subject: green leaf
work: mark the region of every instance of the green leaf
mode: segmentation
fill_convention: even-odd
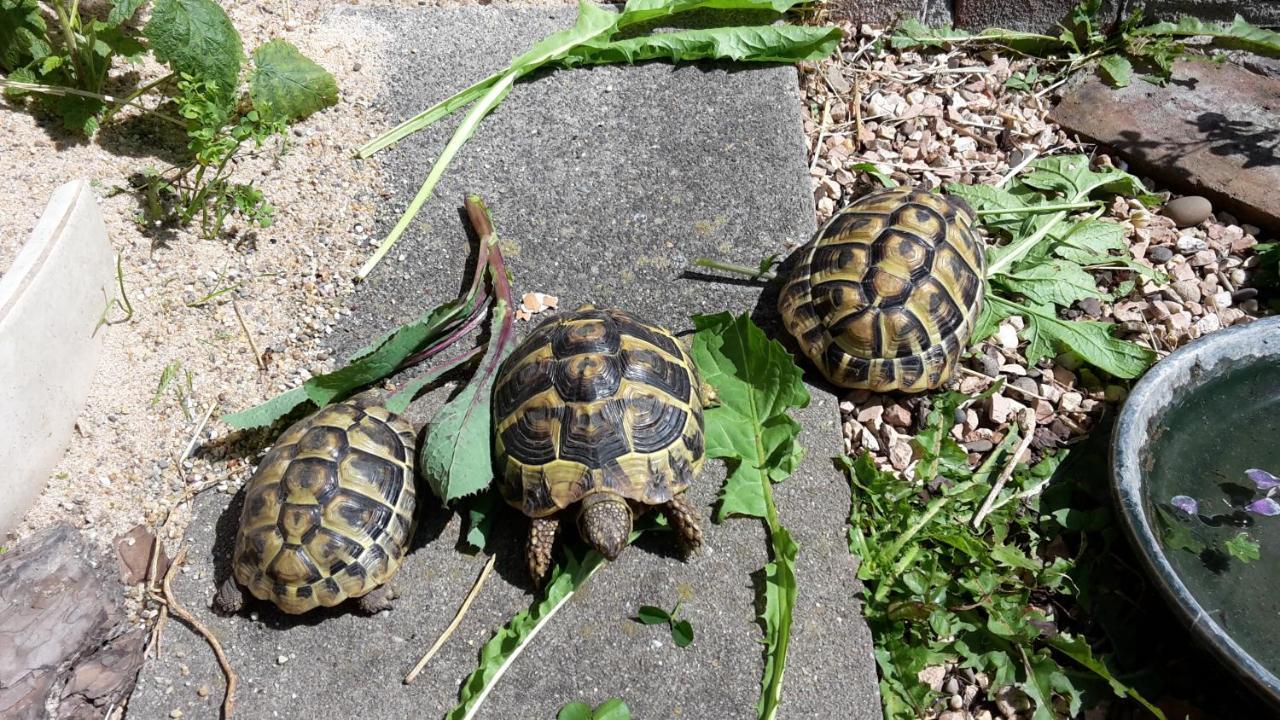
[[[833,52],[842,37],[840,28],[791,25],[766,25],[742,27],[722,27],[659,33],[618,40],[600,38],[577,46],[559,62],[565,66],[610,63],[633,63],[657,59],[686,62],[704,59],[726,59],[740,61],[785,63],[824,58]]]
[[[562,707],[556,717],[556,720],[593,720],[592,710],[590,706],[579,701],[569,703]]]
[[[463,683],[459,692],[459,703],[445,716],[445,720],[471,720],[492,688],[528,643],[570,598],[603,565],[604,557],[590,550],[580,562],[571,550],[566,549],[564,562],[554,568],[540,599],[529,608],[519,612],[482,647],[477,668]]]
[[[119,26],[124,24],[133,19],[139,8],[148,0],[113,0],[111,9],[107,18],[107,24],[113,26]]]
[[[692,643],[694,635],[693,629],[689,620],[679,620],[672,622],[671,627],[672,639],[676,646],[680,648],[686,647]]]
[[[1026,351],[1028,363],[1033,365],[1043,358],[1055,355],[1062,348],[1072,350],[1090,364],[1119,378],[1137,378],[1156,358],[1155,353],[1148,349],[1112,336],[1110,323],[1091,321],[1065,321],[1058,318],[1051,310],[1023,305],[995,296],[989,296],[988,300],[1003,317],[1018,314],[1027,321],[1021,335],[1030,342]]]
[[[1079,710],[1079,694],[1056,661],[1045,651],[1037,652],[1029,656],[1025,648],[1019,644],[1027,674],[1027,681],[1017,684],[1036,704],[1031,720],[1056,720],[1052,701],[1054,694],[1062,694],[1068,697],[1071,703],[1070,717],[1076,717]]]
[[[465,297],[434,308],[413,322],[405,324],[355,355],[347,365],[335,371],[310,378],[304,385],[308,397],[319,406],[325,405],[371,383],[376,382],[393,374],[404,360],[431,343],[443,337],[454,324],[474,310],[475,297]]]
[[[475,375],[468,384],[433,417],[420,457],[421,471],[437,496],[444,503],[479,492],[489,486],[493,478],[490,404],[493,386],[500,365],[510,347],[507,341],[510,334],[509,308],[505,300],[499,299],[494,306],[491,322],[491,341]]]
[[[762,681],[762,693],[756,707],[757,717],[763,720],[774,720],[781,705],[782,685],[793,614],[797,593],[797,585],[794,570],[798,547],[784,527],[778,526],[770,530],[773,560],[764,566],[765,592],[765,606],[760,618],[764,626],[765,652],[765,664]]]
[[[1198,555],[1206,549],[1206,544],[1197,534],[1184,514],[1160,502],[1155,507],[1162,543],[1167,550],[1184,550]]]
[[[1260,545],[1245,532],[1241,532],[1225,542],[1224,546],[1230,556],[1247,564],[1260,559]]]
[[[1096,281],[1093,276],[1074,263],[1060,260],[1030,264],[1024,262],[1021,268],[992,279],[996,283],[1011,291],[1022,295],[1037,305],[1054,304],[1067,307],[1080,300],[1088,298],[1108,298],[1108,294],[1098,290]]]
[[[1091,170],[1089,157],[1085,155],[1065,155],[1040,158],[1029,165],[1032,171],[1019,179],[1031,187],[1063,193],[1067,202],[1075,202],[1087,199],[1096,190],[1105,190],[1110,193],[1131,196],[1144,195],[1147,191],[1137,177],[1115,168],[1105,168],[1099,171]]]
[[[1135,30],[1131,34],[1138,37],[1167,36],[1209,36],[1216,47],[1249,51],[1261,55],[1280,56],[1280,32],[1260,28],[1249,23],[1237,14],[1233,23],[1229,25],[1222,23],[1206,23],[1192,16],[1183,16],[1177,23],[1163,22]]]
[[[1128,249],[1123,228],[1117,223],[1095,219],[1086,219],[1074,224],[1062,237],[1054,236],[1055,244],[1053,253],[1065,259],[1083,265],[1104,264],[1116,260],[1117,256],[1111,253],[1121,253],[1124,257],[1128,257]]]
[[[720,494],[720,504],[716,512],[717,522],[734,515],[765,518],[767,483],[781,481],[793,470],[804,450],[795,442],[801,426],[786,414],[789,408],[807,406],[810,399],[799,368],[778,341],[771,340],[745,314],[735,318],[726,313],[694,317],[696,332],[693,345],[693,357],[704,379],[716,389],[720,404],[706,410],[706,452],[709,457],[725,459],[730,471]]]
[[[11,72],[24,67],[33,61],[40,60],[50,55],[51,49],[46,40],[47,26],[41,13],[40,7],[36,0],[0,0],[0,70]]]
[[[283,40],[273,40],[258,47],[253,54],[255,69],[250,78],[250,96],[256,109],[288,121],[299,120],[319,110],[337,104],[338,91],[335,79],[329,72],[305,56],[293,45]]]
[[[631,714],[627,705],[620,698],[613,698],[602,703],[596,707],[591,717],[594,720],[631,720]]]
[[[1132,82],[1132,66],[1129,60],[1122,55],[1112,54],[1099,59],[1099,68],[1108,82],[1114,87],[1120,88],[1127,87]]]
[[[640,607],[637,613],[636,620],[643,624],[650,625],[667,623],[671,620],[671,616],[666,610],[655,606],[646,605]]]
[[[912,18],[901,23],[890,38],[891,47],[902,49],[928,47],[943,47],[971,42],[991,43],[1001,45],[1032,54],[1043,54],[1062,48],[1062,43],[1056,38],[1044,35],[997,28],[990,28],[975,34],[946,25],[935,28],[928,27],[916,19]]]
[[[1117,697],[1127,696],[1136,701],[1146,709],[1158,720],[1167,720],[1162,711],[1148,701],[1137,691],[1117,679],[1102,659],[1094,655],[1092,649],[1084,638],[1063,633],[1049,638],[1048,642],[1051,647],[1066,655],[1107,682]]]
[[[247,429],[270,426],[278,419],[287,415],[298,406],[309,401],[305,387],[300,386],[280,394],[261,404],[252,408],[235,413],[222,415],[221,421],[236,429]]]
[[[225,104],[230,104],[237,91],[241,67],[245,58],[240,36],[223,9],[214,0],[155,0],[151,17],[142,33],[149,39],[157,60],[168,65],[175,73],[184,73],[196,79],[216,84],[219,99]]]
[[[897,186],[896,181],[887,173],[878,166],[871,162],[856,162],[849,166],[849,169],[854,171],[863,172],[871,176],[885,188],[893,188]]]

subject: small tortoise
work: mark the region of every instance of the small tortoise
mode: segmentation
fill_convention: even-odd
[[[319,606],[334,606],[350,598],[359,598],[358,608],[368,614],[387,608],[391,600],[387,582],[400,567],[414,530],[416,497],[413,472],[414,432],[409,423],[374,403],[367,395],[328,406],[294,424],[276,441],[247,485],[232,561],[232,576],[223,583],[215,597],[215,608],[224,613],[236,612],[244,605],[242,586],[259,599],[269,600],[286,613],[300,614]]]
[[[881,391],[918,392],[938,388],[949,379],[980,315],[984,292],[984,249],[973,229],[974,215],[965,202],[923,190],[893,189],[864,196],[836,213],[791,260],[777,304],[785,325],[804,353],[832,383],[841,387]]]
[[[575,506],[580,535],[607,558],[613,561],[628,542],[634,516],[652,506],[664,510],[687,553],[697,549],[703,539],[696,512],[684,494],[704,462],[703,411],[710,389],[703,385],[689,353],[670,333],[622,311],[585,305],[573,312],[563,313],[540,323],[504,362],[494,389],[495,451],[499,484],[507,501],[532,518],[525,558],[532,578],[540,583],[549,569],[554,541],[560,525],[561,511]]]

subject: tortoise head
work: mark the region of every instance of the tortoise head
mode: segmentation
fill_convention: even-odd
[[[632,528],[633,515],[630,506],[623,497],[613,492],[603,491],[589,494],[581,500],[581,508],[578,516],[579,534],[599,552],[610,561],[614,560],[626,545]]]

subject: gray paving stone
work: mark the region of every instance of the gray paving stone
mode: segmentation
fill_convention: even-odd
[[[765,324],[773,322],[759,288],[684,276],[690,260],[703,253],[746,263],[806,239],[814,227],[794,69],[651,65],[548,74],[519,85],[467,146],[410,233],[358,294],[356,312],[334,337],[342,354],[456,293],[467,267],[468,245],[459,209],[466,191],[484,196],[507,243],[517,293],[536,290],[558,295],[563,308],[586,302],[620,306],[679,331],[689,331],[694,313],[755,311]],[[624,697],[637,718],[753,718],[762,664],[755,604],[767,547],[761,523],[745,519],[710,525],[711,507],[724,470],[714,461],[691,492],[707,523],[707,550],[687,563],[674,559],[668,538],[645,538],[596,575],[541,633],[492,692],[481,718],[552,718],[564,702]],[[498,626],[533,600],[520,560],[525,520],[514,511],[504,516],[497,571],[454,636],[412,687],[399,680],[448,622],[484,561],[455,551],[459,520],[432,505],[423,514],[417,544],[396,580],[403,593],[395,610],[372,619],[337,610],[292,619],[256,603],[254,617],[216,618],[206,607],[216,581],[224,576],[239,503],[221,495],[201,498],[190,529],[192,567],[174,583],[178,596],[221,637],[242,680],[237,717],[438,717],[455,703],[459,683],[475,666],[479,647]],[[849,489],[829,460],[841,450],[836,399],[815,387],[813,405],[797,414],[808,454],[798,473],[775,490],[781,516],[800,544],[799,598],[784,689],[783,718],[881,718],[868,632],[858,609],[855,564],[845,545]],[[570,22],[566,9],[359,10],[400,34],[397,81],[386,101],[392,115],[403,118],[492,70],[535,38]],[[179,708],[186,718],[215,717],[221,680],[209,650],[186,628],[170,623],[163,657],[148,665],[130,707],[131,717],[160,718]],[[385,156],[396,198],[383,219],[384,231],[414,191],[451,131],[452,123],[414,137]],[[664,631],[629,620],[640,604],[670,605],[680,598],[697,636],[689,649],[675,649]],[[416,404],[413,415],[426,418],[445,395],[439,391]],[[203,684],[214,691],[204,700],[195,691]]]

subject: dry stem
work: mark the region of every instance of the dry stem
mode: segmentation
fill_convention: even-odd
[[[152,596],[156,601],[161,603],[168,611],[198,632],[211,647],[226,678],[226,687],[222,709],[222,720],[231,720],[234,706],[234,696],[237,683],[237,677],[229,662],[217,637],[178,602],[171,591],[171,580],[178,567],[185,561],[189,545],[182,547],[172,561],[163,579],[162,594]]]
[[[972,520],[972,524],[975,529],[979,528],[986,517],[993,509],[993,504],[1005,485],[1011,477],[1018,463],[1019,459],[1028,448],[1034,436],[1035,424],[1035,414],[1033,409],[1027,407],[1019,417],[1019,428],[1023,435],[1017,447],[1009,459],[993,487]]]
[[[497,557],[492,554],[474,583],[472,588],[457,611],[452,621],[446,629],[403,680],[404,684],[411,684],[429,661],[457,629],[471,604],[482,588],[493,568]]]

